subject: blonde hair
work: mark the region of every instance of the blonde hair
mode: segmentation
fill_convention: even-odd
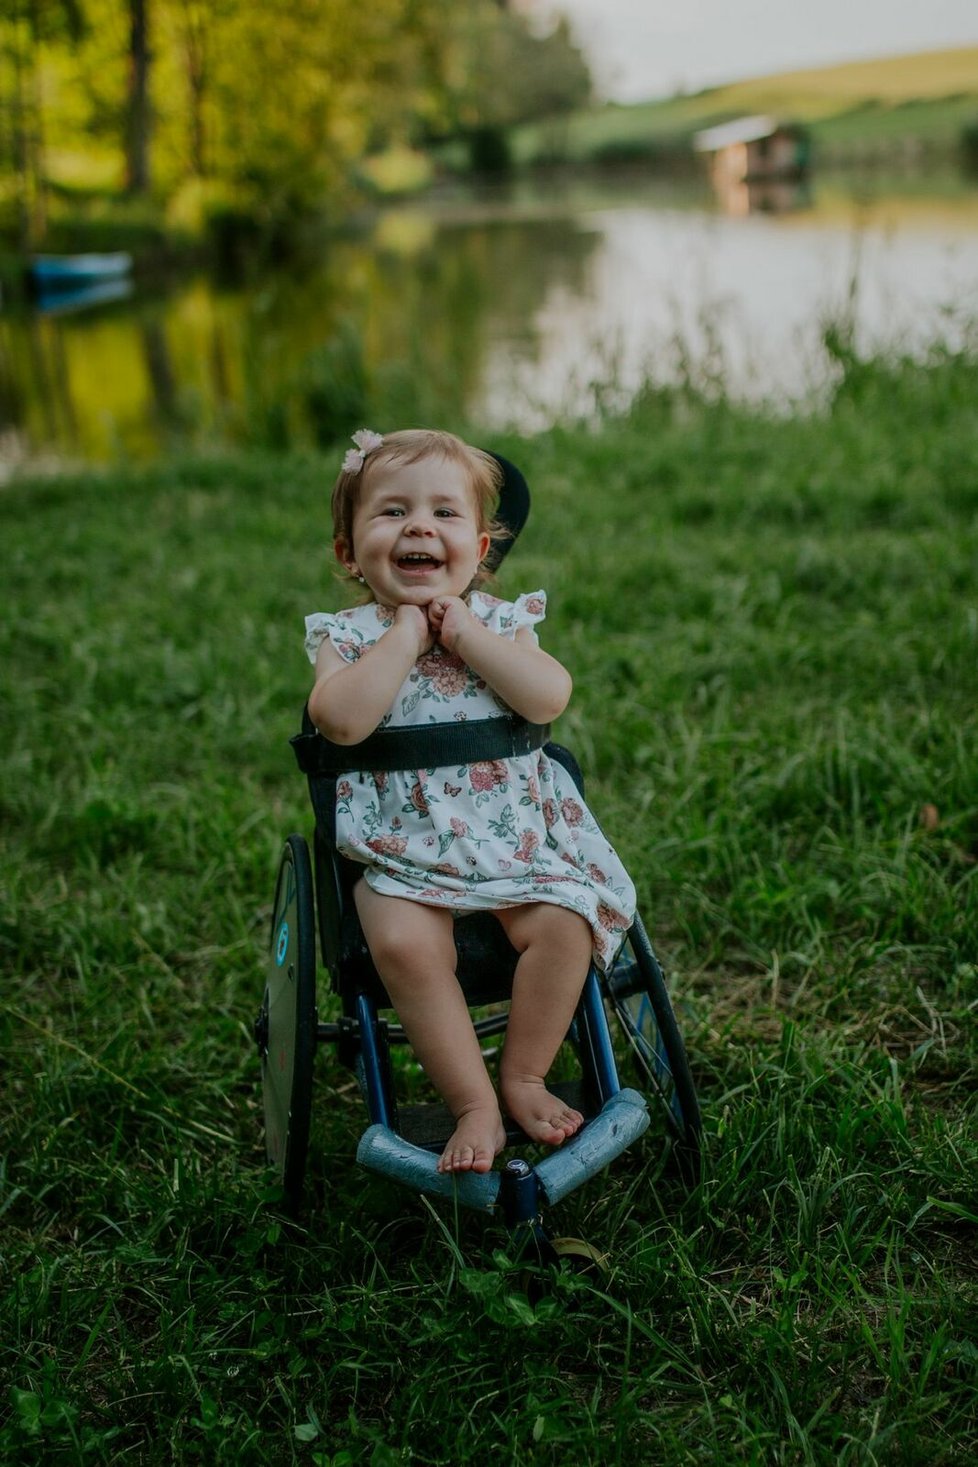
[[[359,471],[341,470],[332,490],[331,505],[334,538],[341,540],[352,550],[354,516],[361,497],[379,468],[399,464],[412,464],[430,457],[441,458],[462,468],[476,505],[478,530],[489,534],[494,540],[507,533],[505,529],[494,517],[503,477],[501,466],[491,455],[468,444],[451,432],[429,429],[406,429],[383,435],[382,445],[366,453]],[[481,567],[472,583],[475,587],[489,576]]]

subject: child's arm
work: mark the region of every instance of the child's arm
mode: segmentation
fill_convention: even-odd
[[[548,723],[560,715],[569,701],[572,689],[572,678],[559,662],[538,646],[528,628],[520,628],[512,641],[500,636],[478,621],[459,598],[438,598],[427,606],[428,620],[440,643],[458,656],[470,667],[516,712],[533,723]]]
[[[326,638],[322,643],[317,654],[315,683],[308,701],[309,716],[321,733],[335,743],[346,745],[359,743],[375,730],[392,705],[399,690],[417,659],[432,646],[432,633],[422,608],[405,605],[398,608],[393,626],[355,662],[345,662]]]

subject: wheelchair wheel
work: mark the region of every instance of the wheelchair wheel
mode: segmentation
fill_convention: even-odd
[[[640,918],[636,917],[628,936],[628,944],[604,980],[607,998],[616,1015],[634,1059],[640,1083],[651,1090],[659,1100],[674,1141],[674,1156],[682,1178],[691,1186],[699,1180],[701,1163],[701,1115],[685,1050],[660,967]]]
[[[312,1068],[317,1040],[315,919],[311,867],[306,840],[293,833],[286,842],[280,864],[274,901],[264,994],[255,1029],[262,1069],[266,1155],[283,1186],[287,1208],[294,1212],[298,1209],[305,1169],[310,1124]]]

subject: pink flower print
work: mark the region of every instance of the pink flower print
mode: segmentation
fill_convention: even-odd
[[[341,780],[337,786],[336,793],[339,800],[349,800],[353,793],[352,785],[346,780]]]
[[[344,640],[337,643],[337,650],[344,659],[348,661],[354,661],[359,659],[362,648],[359,644],[351,640]]]
[[[598,920],[603,930],[613,933],[628,929],[630,924],[622,914],[603,903],[598,905],[597,914]]]
[[[570,798],[566,798],[561,801],[561,812],[567,824],[572,827],[580,825],[584,817],[583,807],[576,801]]]
[[[552,798],[548,798],[543,801],[542,807],[545,823],[548,830],[554,826],[558,819],[558,811],[556,803]]]
[[[395,617],[395,609],[375,602],[375,612],[377,619],[383,627],[389,627],[393,624]]]
[[[474,763],[469,768],[469,777],[472,790],[477,793],[490,792],[497,786],[505,785],[508,780],[508,773],[506,765],[502,760]]]
[[[408,842],[406,838],[394,835],[374,837],[366,842],[367,847],[379,855],[402,856],[406,850]]]
[[[460,878],[462,874],[460,870],[452,864],[447,862],[443,862],[433,866],[433,871],[443,875],[456,878]]]
[[[466,822],[457,817],[453,817],[450,821],[450,827],[455,836],[460,838],[470,834],[470,829]]]
[[[374,771],[373,776],[377,790],[380,795],[385,795],[389,781],[387,772],[383,771]]]
[[[538,782],[535,776],[529,775],[527,782],[527,793],[532,802],[538,805],[540,804],[540,790]]]
[[[540,843],[540,836],[535,831],[524,831],[521,836],[518,849],[514,852],[514,859],[529,864],[532,860],[534,854]]]
[[[464,691],[468,678],[467,667],[458,655],[433,648],[419,659],[416,665],[419,672],[431,681],[436,691],[443,696],[450,697]]]
[[[531,615],[539,616],[545,612],[545,602],[542,597],[534,596],[530,596],[524,602],[525,610]]]
[[[410,800],[413,807],[417,810],[420,815],[425,816],[429,815],[429,808],[420,782],[416,781],[410,793]]]
[[[595,883],[599,885],[607,885],[608,879],[607,875],[595,863],[589,863],[587,867],[588,874]]]

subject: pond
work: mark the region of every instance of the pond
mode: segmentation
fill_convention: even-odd
[[[958,178],[862,183],[817,178],[810,189],[763,200],[764,211],[750,213],[745,197],[722,203],[698,183],[666,184],[634,177],[583,184],[520,184],[509,189],[444,195],[387,209],[359,233],[325,243],[318,260],[231,288],[198,274],[161,292],[141,288],[126,298],[81,311],[12,310],[0,314],[0,463],[40,455],[73,462],[152,458],[176,445],[229,441],[277,444],[343,435],[369,412],[376,423],[468,422],[531,431],[555,420],[625,403],[642,380],[723,382],[733,395],[787,401],[819,390],[831,368],[820,342],[827,322],[848,319],[860,345],[917,350],[938,339],[957,346],[978,321],[978,188]]]

